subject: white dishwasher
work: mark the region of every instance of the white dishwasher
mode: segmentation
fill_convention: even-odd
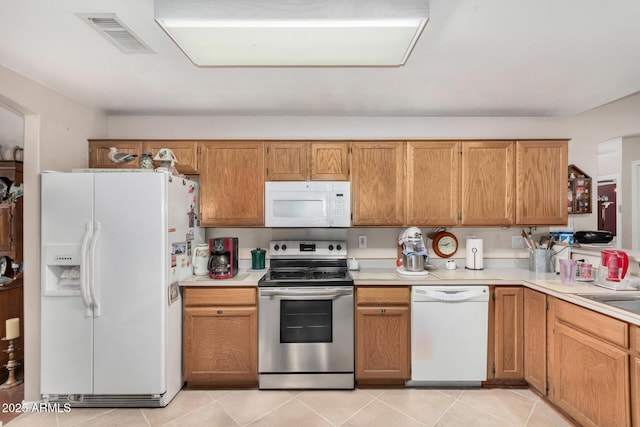
[[[411,380],[405,383],[410,386],[477,386],[486,379],[487,365],[488,308],[489,296],[489,286],[416,286],[412,286],[411,339]]]

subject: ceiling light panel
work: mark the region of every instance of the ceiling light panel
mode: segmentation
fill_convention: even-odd
[[[264,1],[253,7],[247,7],[252,1],[233,3],[233,7],[226,1],[203,2],[196,0],[156,0],[156,20],[175,42],[196,65],[203,66],[395,66],[404,64],[428,20],[428,2],[411,0],[377,1],[340,1],[340,7],[336,7],[336,2],[317,1],[297,2]]]

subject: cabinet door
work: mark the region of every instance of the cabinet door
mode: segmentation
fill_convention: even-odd
[[[546,395],[547,374],[546,363],[546,358],[547,354],[546,349],[546,295],[528,288],[524,290],[524,347],[526,351],[524,354],[524,376],[528,384],[544,395]]]
[[[139,167],[138,160],[143,150],[141,141],[115,140],[89,140],[89,168],[115,168],[136,169]],[[110,147],[115,147],[118,152],[128,153],[137,155],[137,157],[126,163],[115,164],[108,157]]]
[[[514,143],[501,141],[481,141],[477,142],[465,141],[462,145],[462,224],[478,226],[504,226],[513,224],[514,214],[515,179],[514,174]]]
[[[186,381],[213,383],[228,385],[257,382],[257,307],[224,307],[184,307],[183,352],[184,373]]]
[[[495,286],[495,355],[495,379],[524,379],[523,364],[523,287],[509,287]]]
[[[280,143],[274,142],[270,142],[266,144],[267,154],[267,165],[266,176],[268,181],[301,181],[308,180],[309,176],[308,163],[308,157],[309,143],[301,142],[286,142]]]
[[[0,256],[7,256],[14,258],[15,243],[14,234],[14,206],[6,204],[0,204]]]
[[[191,175],[198,173],[197,141],[191,140],[187,140],[183,141],[144,141],[142,151],[149,151],[154,158],[160,149],[165,148],[171,149],[178,161],[176,165],[177,170],[181,173]]]
[[[352,222],[353,226],[370,225],[404,225],[404,144],[395,142],[373,142],[369,143],[352,143],[352,213],[353,217]]]
[[[562,225],[567,224],[567,147],[567,141],[516,141],[516,224],[523,225]]]
[[[310,176],[312,180],[346,181],[349,179],[348,160],[348,150],[349,144],[339,142],[317,143],[315,142],[311,144],[311,171]]]
[[[631,340],[631,397],[632,421],[632,425],[636,426],[640,426],[640,327],[632,325],[630,330]]]
[[[200,178],[201,190],[200,201],[202,226],[260,226],[264,224],[264,146],[262,142],[202,142],[200,153]]]
[[[356,379],[409,379],[409,360],[409,308],[393,306],[383,307],[370,307],[358,306],[356,312]]]
[[[629,389],[629,356],[627,352],[601,340],[571,327],[564,323],[556,322],[554,326],[554,351],[552,355],[555,365],[554,375],[550,379],[550,399],[569,415],[582,425],[605,426],[630,426]]]
[[[409,141],[407,145],[407,178],[406,182],[407,200],[407,224],[429,226],[450,226],[458,224],[460,195],[459,186],[460,143],[453,141]]]

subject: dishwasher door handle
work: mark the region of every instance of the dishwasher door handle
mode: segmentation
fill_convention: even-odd
[[[482,294],[486,293],[486,289],[472,290],[454,290],[450,291],[434,290],[423,290],[419,289],[414,292],[421,297],[427,297],[424,299],[418,299],[419,302],[423,301],[428,302],[428,301],[447,302],[460,302],[467,301],[482,295]]]

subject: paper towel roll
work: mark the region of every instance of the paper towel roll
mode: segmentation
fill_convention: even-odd
[[[470,238],[466,240],[466,268],[473,270],[483,270],[483,239]]]

